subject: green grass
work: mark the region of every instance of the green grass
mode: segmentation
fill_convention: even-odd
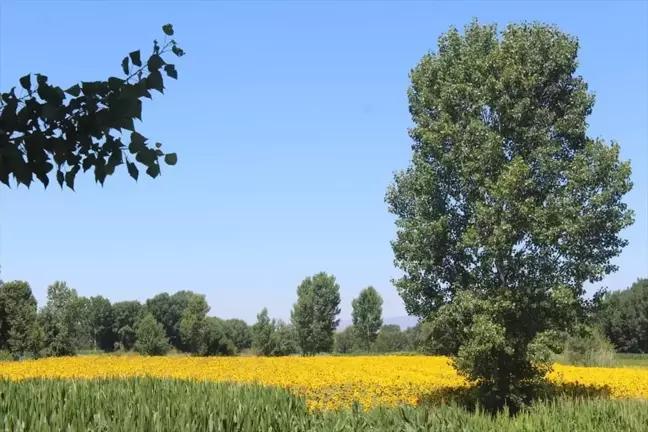
[[[303,400],[283,390],[249,385],[245,386],[224,383],[196,382],[142,378],[119,380],[66,381],[62,380],[32,380],[21,382],[0,381],[0,431],[189,431],[256,432],[260,431],[289,432],[362,432],[377,431],[412,432],[416,431],[543,432],[583,431],[594,432],[644,432],[648,423],[648,403],[640,401],[615,401],[600,399],[561,400],[537,405],[512,419],[505,414],[493,418],[481,413],[470,413],[456,406],[380,409],[365,413],[357,410],[334,413],[309,413]]]
[[[622,367],[644,367],[648,368],[648,354],[633,354],[617,353],[617,364]]]

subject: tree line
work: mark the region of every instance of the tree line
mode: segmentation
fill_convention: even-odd
[[[247,350],[262,356],[308,355],[337,352],[342,354],[374,351],[380,353],[417,350],[421,344],[418,338],[420,326],[402,331],[398,325],[382,325],[382,298],[373,287],[366,287],[353,302],[353,325],[337,333],[340,298],[339,287],[334,276],[322,272],[304,279],[297,289],[297,301],[293,307],[290,322],[270,318],[266,307],[257,316],[257,321],[251,326],[241,319],[222,319],[208,315],[210,308],[204,295],[188,291],[179,291],[173,294],[161,293],[143,302],[135,301],[112,302],[103,296],[83,297],[64,282],[57,281],[48,287],[46,304],[39,310],[29,283],[24,281],[0,282],[0,350],[8,352],[12,358],[62,356],[70,356],[85,350],[109,352],[118,351],[134,351],[147,355],[164,355],[170,350],[199,356],[230,355]]]

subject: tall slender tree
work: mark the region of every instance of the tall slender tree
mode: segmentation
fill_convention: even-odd
[[[339,323],[338,315],[340,311],[340,298],[339,287],[333,275],[328,275],[324,272],[320,272],[311,277],[307,277],[297,288],[298,301],[294,304],[291,316],[291,320],[297,333],[300,347],[304,355],[312,355],[318,352],[332,352],[334,344],[334,333]]]
[[[382,308],[383,300],[379,293],[371,285],[361,291],[358,297],[352,301],[352,316],[353,326],[358,339],[362,342],[365,349],[369,351],[373,342],[376,340],[379,331],[383,323],[382,316]]]
[[[30,349],[30,335],[36,322],[37,314],[37,303],[30,286],[27,282],[21,281],[11,281],[6,283],[0,284],[0,349],[6,349],[16,358],[23,356]]]

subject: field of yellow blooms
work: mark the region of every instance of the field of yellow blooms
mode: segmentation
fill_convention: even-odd
[[[335,409],[358,400],[365,408],[379,405],[392,406],[404,403],[414,405],[436,390],[465,387],[469,384],[456,374],[445,357],[418,356],[274,358],[240,357],[223,358],[110,356],[86,356],[88,357],[55,358],[30,361],[0,363],[0,378],[19,380],[30,378],[114,378],[135,376],[256,383],[285,388],[305,397],[311,409]],[[552,382],[582,384],[587,386],[608,387],[613,398],[637,398],[648,399],[648,369],[598,368],[586,368],[557,365],[549,377]]]

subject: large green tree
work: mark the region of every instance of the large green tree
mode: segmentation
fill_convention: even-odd
[[[117,336],[120,348],[126,350],[131,350],[134,346],[136,340],[135,333],[136,324],[139,319],[143,309],[142,304],[138,301],[123,301],[113,304],[113,314],[114,318],[113,325],[113,331]]]
[[[382,308],[383,300],[379,293],[371,285],[361,291],[357,298],[352,301],[352,316],[353,326],[356,332],[358,340],[362,341],[365,349],[369,351],[373,342],[376,340],[379,331],[383,323],[382,316]]]
[[[147,313],[137,322],[136,329],[136,337],[135,350],[142,355],[155,356],[161,356],[166,354],[169,349],[169,343],[164,328],[161,323],[159,323],[151,313]]]
[[[519,406],[549,367],[551,351],[560,349],[556,332],[566,330],[585,314],[584,284],[597,282],[617,268],[610,262],[627,243],[618,233],[633,222],[633,215],[621,199],[631,189],[630,164],[619,160],[619,145],[587,136],[587,119],[595,103],[582,77],[577,74],[578,40],[554,27],[537,23],[510,24],[502,33],[493,25],[482,26],[473,21],[462,34],[453,27],[439,38],[438,51],[426,54],[410,74],[409,107],[413,120],[411,165],[397,174],[385,197],[391,213],[396,216],[397,236],[392,244],[396,265],[404,274],[394,282],[410,313],[425,318],[431,315],[438,326],[452,333],[456,368],[469,379],[478,380],[483,403],[488,407]]]
[[[298,300],[294,305],[291,314],[291,320],[297,332],[300,347],[304,355],[310,355],[320,352],[332,352],[334,343],[334,333],[339,323],[337,316],[340,312],[340,299],[339,286],[336,282],[335,276],[320,272],[311,277],[305,278],[297,289]]]
[[[238,351],[251,348],[252,342],[252,335],[250,327],[246,322],[240,319],[229,319],[224,321],[225,332],[227,336],[235,345]]]
[[[187,308],[190,298],[195,294],[190,291],[180,291],[170,295],[167,293],[161,293],[146,301],[146,310],[152,314],[158,322],[162,324],[171,345],[175,348],[182,351],[188,349],[182,342],[180,332],[180,322],[182,318],[183,311]]]
[[[115,347],[115,343],[118,339],[118,336],[114,330],[114,322],[115,320],[111,301],[101,296],[90,297],[89,317],[91,332],[94,344],[98,348],[104,351],[113,351]]]
[[[23,356],[26,352],[30,351],[30,336],[37,319],[37,303],[30,286],[27,282],[21,281],[11,281],[6,283],[0,284],[0,350],[7,350],[16,358]]]
[[[608,337],[618,351],[630,353],[648,353],[648,277],[636,281],[629,289],[607,293],[603,301],[602,307],[597,316],[599,324],[604,335]]]
[[[80,303],[78,295],[75,289],[68,287],[66,283],[61,281],[57,281],[48,287],[47,292],[47,303],[41,311],[39,317],[44,333],[44,343],[43,354],[47,356],[63,356],[74,355],[76,352],[76,346],[75,342],[77,338],[79,327]]]
[[[180,330],[181,340],[188,352],[198,356],[203,350],[204,336],[203,338],[205,320],[210,309],[208,304],[204,295],[193,294],[189,299],[188,306],[184,309],[180,323]]]
[[[275,323],[270,319],[267,308],[265,308],[257,314],[257,320],[252,327],[252,348],[257,355],[264,356],[270,356],[273,354],[275,341],[273,335],[275,328]]]
[[[113,77],[100,81],[85,81],[71,86],[65,90],[48,82],[48,77],[42,74],[26,75],[19,79],[21,89],[17,93],[15,87],[0,95],[0,181],[10,187],[12,178],[19,184],[29,186],[37,178],[46,188],[53,172],[59,185],[73,189],[77,172],[93,169],[96,182],[103,184],[107,176],[112,175],[119,165],[125,164],[129,175],[137,180],[139,173],[138,163],[146,169],[146,174],[154,178],[160,174],[160,157],[169,165],[175,165],[177,158],[175,153],[164,154],[159,143],[147,144],[147,138],[135,131],[135,119],[142,120],[142,98],[152,99],[152,90],[164,93],[163,73],[176,80],[178,76],[175,65],[164,60],[164,55],[170,52],[179,57],[185,53],[171,37],[174,33],[173,27],[169,24],[162,27],[165,37],[162,44],[154,41],[152,55],[144,61],[139,50],[132,52],[121,61],[124,78]],[[130,131],[128,142],[124,131]]]

